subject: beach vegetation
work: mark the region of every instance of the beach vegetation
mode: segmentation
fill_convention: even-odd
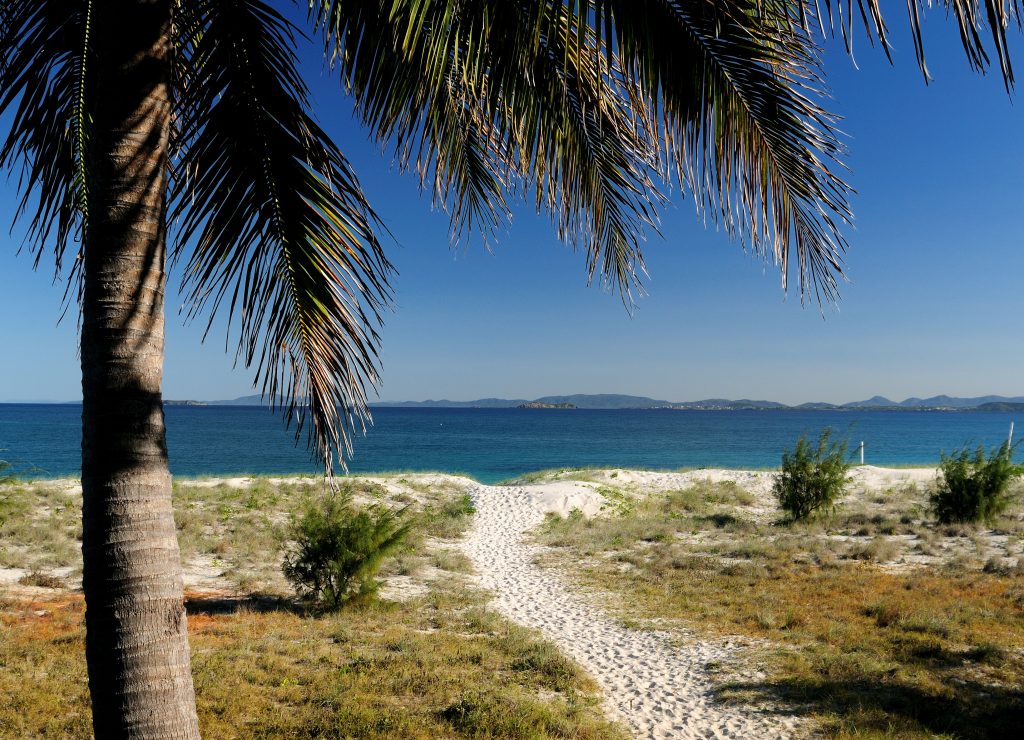
[[[604,739],[627,737],[622,728],[602,717],[596,686],[577,666],[532,632],[513,625],[486,606],[489,596],[464,580],[470,562],[451,546],[471,520],[465,487],[454,486],[450,480],[344,478],[337,482],[357,506],[408,504],[407,520],[418,522],[394,559],[387,560],[376,576],[383,584],[375,598],[348,604],[341,614],[308,609],[294,599],[280,568],[289,544],[290,518],[325,496],[323,478],[201,479],[175,481],[175,507],[188,515],[180,528],[199,723],[205,737],[312,737],[357,735],[366,738],[505,737]],[[38,481],[13,487],[15,508],[9,522],[23,546],[0,526],[0,556],[17,560],[23,588],[0,595],[0,691],[7,700],[0,708],[0,735],[7,737],[85,737],[91,734],[84,654],[84,603],[78,588],[81,556],[72,526],[78,517],[79,489],[73,481]],[[72,569],[56,570],[53,546],[69,547]],[[59,528],[41,511],[61,508]],[[40,536],[47,525],[57,533],[51,541]],[[423,534],[423,529],[452,535],[452,539]],[[393,581],[415,586],[403,591]]]
[[[445,571],[457,573],[472,573],[474,569],[471,561],[466,555],[459,551],[449,548],[435,548],[431,551],[430,564],[436,568]]]
[[[603,469],[591,466],[582,466],[578,467],[553,468],[523,473],[500,482],[496,485],[514,486],[536,485],[556,481],[583,481],[592,482],[601,478],[603,473]]]
[[[805,521],[817,512],[833,508],[836,500],[842,495],[850,481],[848,474],[852,465],[847,458],[847,442],[832,440],[831,430],[826,429],[821,434],[816,445],[809,443],[804,435],[800,437],[792,451],[788,450],[783,451],[781,470],[773,480],[773,492],[781,507],[788,515],[791,521]]]
[[[294,542],[284,560],[283,573],[303,599],[319,609],[336,611],[354,598],[365,600],[375,594],[380,584],[374,579],[384,560],[399,549],[412,527],[412,523],[404,509],[396,510],[381,504],[354,505],[351,492],[339,490],[330,492],[315,502],[310,502],[292,524],[290,535]]]
[[[424,536],[446,539],[454,539],[461,535],[469,523],[476,509],[471,495],[460,488],[442,497],[436,497],[430,502],[424,504],[418,514],[416,530]]]
[[[661,490],[642,495],[630,513],[576,521],[551,515],[536,532],[537,541],[550,546],[543,561],[566,570],[585,587],[602,594],[614,616],[638,629],[680,630],[680,637],[749,644],[711,674],[721,701],[808,715],[812,731],[837,738],[1013,737],[1024,704],[1024,623],[1020,618],[1024,592],[1019,573],[1024,561],[1024,508],[1016,497],[998,520],[998,532],[956,529],[949,534],[928,515],[929,490],[904,483],[883,491],[885,504],[876,491],[856,490],[838,515],[780,528],[765,514],[772,495],[767,484],[754,504],[742,504],[722,490],[723,503],[694,504],[718,497],[707,483],[698,495]],[[1024,492],[1024,484],[1014,483],[1016,493]]]
[[[984,446],[978,446],[974,451],[964,448],[947,455],[943,452],[939,468],[939,477],[930,498],[931,508],[938,521],[945,524],[993,522],[1008,508],[1014,494],[1011,484],[1015,479],[1024,476],[1024,465],[1014,464],[1012,457],[1014,449],[1007,441],[987,455]]]
[[[448,737],[578,738],[582,740],[626,740],[626,731],[603,717],[595,684],[577,667],[531,632],[513,625],[484,606],[487,595],[449,578],[434,579],[430,592],[399,602],[373,601],[339,614],[309,615],[276,597],[185,591],[199,722],[204,737],[355,737],[383,740],[399,737],[420,740]],[[6,699],[0,707],[0,735],[7,737],[90,737],[91,729],[84,655],[84,603],[80,593],[37,594],[30,600],[0,598],[0,666],[0,692]]]
[[[60,483],[16,481],[0,489],[0,567],[18,568],[32,571],[47,572],[57,569],[76,569],[80,562],[81,534],[80,497],[66,485]]]

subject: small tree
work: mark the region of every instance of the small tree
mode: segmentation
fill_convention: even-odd
[[[816,448],[812,447],[802,435],[792,453],[787,450],[783,451],[781,472],[774,479],[773,492],[780,504],[793,521],[805,520],[813,513],[822,508],[832,506],[850,480],[847,474],[852,465],[847,460],[847,441],[837,442],[831,440],[831,431],[826,429],[821,434]]]
[[[404,510],[396,511],[380,505],[358,507],[353,504],[351,493],[342,490],[308,505],[302,515],[294,522],[292,532],[296,547],[286,556],[283,566],[284,575],[300,595],[323,610],[336,611],[355,596],[365,597],[374,593],[379,585],[373,578],[385,558],[400,547],[412,524],[404,518]]]
[[[1024,465],[1016,465],[1012,462],[1013,446],[1005,442],[987,457],[983,444],[972,453],[966,448],[955,451],[950,455],[941,454],[940,474],[936,487],[930,498],[932,510],[940,523],[973,523],[992,520],[1004,511],[1012,499],[1010,484],[1016,478],[1024,474]]]

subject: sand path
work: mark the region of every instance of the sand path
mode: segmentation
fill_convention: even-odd
[[[476,521],[461,546],[478,569],[480,585],[494,592],[493,607],[512,621],[540,631],[580,664],[603,687],[608,715],[624,722],[637,738],[789,738],[799,734],[795,717],[753,712],[714,703],[705,665],[730,657],[726,647],[695,641],[685,644],[669,640],[664,633],[629,630],[612,621],[584,595],[573,591],[559,574],[533,564],[540,548],[523,542],[523,534],[542,522],[545,510],[550,510],[553,496],[541,486],[519,487],[476,486],[472,491],[477,507]]]

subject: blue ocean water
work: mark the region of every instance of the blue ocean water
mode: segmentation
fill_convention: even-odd
[[[936,464],[940,453],[965,445],[995,446],[1005,440],[1013,414],[957,412],[803,411],[723,411],[380,408],[374,411],[375,426],[355,441],[355,457],[348,463],[352,472],[413,471],[434,470],[465,473],[487,484],[546,467],[611,466],[657,469],[688,467],[778,467],[781,452],[803,434],[815,436],[827,426],[850,441],[851,457],[862,439],[866,446],[866,462],[877,465]],[[278,417],[261,407],[169,406],[166,411],[171,468],[175,475],[279,474],[317,471],[317,465]],[[80,469],[80,405],[0,404],[0,456],[35,477],[76,476]]]

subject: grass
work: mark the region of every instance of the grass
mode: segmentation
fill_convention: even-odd
[[[173,490],[175,517],[184,568],[218,587],[230,588],[242,593],[255,590],[283,594],[289,591],[279,569],[287,544],[288,525],[292,514],[324,490],[324,480],[310,475],[283,479],[255,477],[238,486],[218,479],[175,479]],[[42,577],[51,575],[73,581],[81,575],[81,488],[70,481],[42,481],[4,486],[0,496],[0,567],[22,569]],[[427,550],[437,541],[458,538],[471,520],[474,509],[463,487],[449,478],[428,483],[406,476],[379,479],[349,478],[339,480],[339,485],[353,494],[356,501],[413,504],[418,524],[402,556],[409,568],[428,562]],[[466,564],[452,561],[454,569],[466,571]]]
[[[556,468],[546,469],[525,473],[500,482],[495,485],[508,486],[523,486],[549,482],[557,480],[562,481],[568,480],[573,481],[592,481],[601,476],[604,468],[585,467]]]
[[[206,737],[312,737],[423,738],[446,737],[591,738],[622,737],[620,730],[601,718],[591,682],[547,643],[481,610],[479,594],[450,583],[438,587],[427,596],[399,604],[383,602],[333,617],[311,618],[294,612],[282,601],[251,599],[228,600],[194,593],[188,601],[190,638],[201,730]],[[10,601],[0,603],[0,691],[7,699],[0,708],[0,734],[10,737],[87,737],[89,717],[83,651],[83,603],[78,595],[30,603]]]
[[[79,564],[81,531],[80,512],[80,495],[65,483],[51,482],[36,484],[16,482],[3,486],[0,492],[0,567],[43,572],[50,570],[73,568]]]
[[[595,591],[615,594],[608,604],[624,622],[661,629],[674,625],[715,639],[739,634],[756,640],[743,657],[765,672],[757,681],[726,671],[717,676],[719,697],[729,702],[784,703],[813,717],[825,735],[836,737],[1011,737],[1017,731],[1024,704],[1024,579],[1014,562],[1024,562],[1019,540],[1004,533],[1020,532],[1024,517],[1019,509],[1010,512],[997,530],[961,529],[949,532],[924,518],[927,492],[911,487],[859,494],[842,503],[836,517],[790,527],[756,514],[752,495],[731,485],[700,483],[692,488],[638,497],[631,508],[593,519],[548,517],[536,537],[555,549],[547,556]],[[922,541],[935,552],[930,558],[917,551]]]
[[[226,589],[188,592],[189,629],[201,730],[205,737],[624,738],[623,730],[602,717],[594,683],[554,647],[485,608],[486,595],[466,583],[460,574],[470,569],[467,559],[449,546],[470,523],[474,509],[463,487],[440,480],[436,486],[413,479],[345,480],[358,499],[414,503],[419,533],[387,572],[411,574],[421,587],[404,600],[379,599],[335,615],[313,616],[303,612],[281,587],[278,563],[286,545],[282,533],[290,515],[321,483],[312,479],[257,480],[240,487],[212,481],[178,481],[174,493],[184,561],[216,562]],[[23,586],[44,586],[54,591],[14,590],[0,596],[0,737],[89,737],[90,729],[84,658],[84,607],[80,593],[58,589],[63,584],[38,568],[23,577]],[[39,483],[17,488],[0,531],[5,553],[15,534],[32,536],[17,556],[25,565],[57,563],[45,549],[75,541],[70,523],[47,540],[38,507],[78,506],[73,486]]]

